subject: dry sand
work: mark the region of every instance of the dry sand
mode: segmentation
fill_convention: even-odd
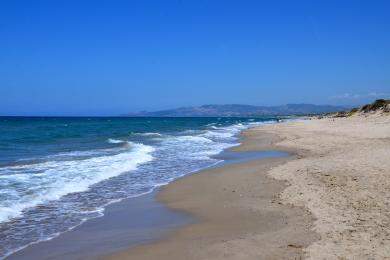
[[[367,117],[357,116],[348,118],[295,121],[255,128],[245,132],[246,139],[235,151],[262,150],[285,150],[294,153],[289,158],[265,159],[252,161],[209,170],[178,180],[162,190],[159,198],[171,208],[187,212],[194,216],[199,222],[178,229],[162,241],[128,250],[114,255],[110,259],[297,259],[305,258],[314,259],[390,259],[390,116],[374,116]]]
[[[260,134],[264,131],[275,133],[284,140],[277,145],[299,150],[300,159],[290,161],[271,170],[269,175],[280,180],[286,180],[290,185],[281,195],[283,202],[305,207],[316,217],[314,230],[320,235],[321,239],[315,242],[305,249],[306,255],[309,259],[390,259],[390,116],[372,115],[368,117],[360,116],[345,118],[300,121],[268,126],[261,129],[256,129],[252,132]]]

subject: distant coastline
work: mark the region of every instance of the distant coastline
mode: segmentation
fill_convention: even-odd
[[[135,113],[122,114],[121,116],[140,117],[245,117],[268,116],[278,116],[297,115],[320,114],[334,112],[339,112],[348,110],[352,107],[346,106],[320,105],[306,104],[291,104],[276,106],[260,106],[236,104],[228,104],[224,105],[207,105],[188,107],[182,107],[173,109],[154,111],[142,111]]]

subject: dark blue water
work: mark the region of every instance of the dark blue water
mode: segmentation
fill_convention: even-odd
[[[275,121],[276,118],[24,118],[0,117],[0,258],[32,243],[52,238],[80,224],[87,219],[101,216],[106,205],[126,198],[139,196],[151,192],[154,188],[164,185],[181,176],[216,164],[222,160],[212,157],[225,149],[238,144],[238,134],[242,130],[252,126]]]

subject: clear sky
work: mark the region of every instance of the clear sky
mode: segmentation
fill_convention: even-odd
[[[86,1],[57,0],[39,1],[1,0],[0,5],[0,115],[112,115],[141,110],[152,110],[194,105],[235,103],[261,105],[276,105],[289,103],[340,104],[358,104],[378,98],[390,97],[390,1],[359,0],[265,1],[228,0],[160,1],[139,0],[135,1],[96,0]]]

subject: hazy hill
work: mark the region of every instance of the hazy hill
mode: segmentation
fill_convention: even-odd
[[[127,114],[124,116],[135,116],[158,117],[217,117],[238,116],[256,116],[279,115],[295,115],[318,114],[333,112],[344,111],[348,110],[350,108],[339,106],[322,105],[302,104],[290,104],[279,106],[257,106],[249,105],[230,104],[226,105],[207,105],[192,107],[183,107],[175,109],[156,111],[153,112],[143,111],[136,113]]]

